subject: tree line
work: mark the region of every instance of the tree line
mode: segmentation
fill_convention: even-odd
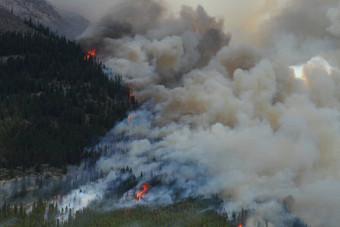
[[[58,207],[58,203],[40,199],[32,204],[30,212],[26,212],[26,208],[22,203],[18,205],[11,205],[5,202],[0,211],[0,224],[15,226],[66,226],[129,226],[133,225],[144,226],[224,226],[226,227],[237,226],[236,222],[228,221],[227,216],[219,214],[216,211],[209,209],[196,200],[190,199],[180,202],[157,208],[152,208],[144,206],[139,206],[132,208],[122,209],[118,209],[111,211],[103,211],[87,208],[75,212],[69,207],[62,208]]]

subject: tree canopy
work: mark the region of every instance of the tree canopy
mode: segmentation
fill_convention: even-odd
[[[34,33],[3,32],[0,37],[0,167],[11,168],[19,166],[29,167],[41,163],[47,163],[53,166],[61,167],[67,164],[76,164],[80,162],[85,147],[93,145],[103,134],[113,126],[115,122],[124,118],[128,110],[134,108],[137,104],[133,98],[131,102],[128,86],[124,85],[120,76],[109,77],[104,73],[102,64],[97,61],[95,57],[87,57],[78,44],[63,37],[57,36],[41,25],[37,25]],[[32,22],[28,21],[29,26],[34,26]]]

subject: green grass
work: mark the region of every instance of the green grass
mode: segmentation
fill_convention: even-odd
[[[213,226],[230,227],[237,226],[236,222],[231,222],[227,220],[227,214],[218,214],[213,207],[216,200],[212,199],[189,199],[169,205],[157,208],[145,206],[138,206],[133,208],[119,209],[108,211],[96,208],[87,208],[77,212],[75,214],[69,210],[62,211],[56,206],[46,201],[40,200],[34,204],[31,212],[26,214],[22,205],[16,206],[6,205],[2,207],[0,214],[0,226],[35,226],[44,226],[48,227],[63,226],[67,227],[80,226],[90,227],[95,226],[139,226],[143,227],[162,226]],[[68,216],[68,220],[63,222],[61,216]]]
[[[160,208],[154,209],[142,206],[130,209],[120,209],[104,213],[89,209],[77,213],[74,218],[66,222],[64,226],[84,226],[88,227],[97,226],[142,226],[140,227],[162,226],[227,226],[225,227],[234,226],[231,222],[227,220],[226,216],[220,215],[214,210],[208,209],[197,202],[191,201],[183,201],[185,202],[180,202]]]

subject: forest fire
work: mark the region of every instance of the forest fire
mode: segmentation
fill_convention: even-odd
[[[238,227],[242,227],[243,225],[244,224],[240,223],[239,222]]]
[[[132,99],[134,96],[132,92],[132,83],[130,83],[129,86],[129,93],[128,100],[130,104],[132,101]]]
[[[53,199],[58,199],[56,198],[60,199],[61,197],[61,195],[55,195],[54,194]]]
[[[130,113],[128,116],[128,120],[130,120],[134,117],[136,113],[134,112]]]
[[[95,57],[96,55],[96,49],[94,49],[86,51],[86,54],[84,58],[86,59],[84,60],[89,60],[91,56],[92,57]]]
[[[148,190],[148,189],[152,187],[149,183],[146,183],[142,185],[142,189],[141,190],[136,192],[136,196],[138,200],[139,201],[140,201],[142,197],[143,199],[145,195]]]

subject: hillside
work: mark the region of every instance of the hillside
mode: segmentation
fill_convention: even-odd
[[[73,13],[62,11],[57,9],[45,0],[0,0],[0,7],[10,12],[19,17],[23,20],[30,18],[36,23],[40,23],[44,25],[49,27],[52,31],[64,36],[70,39],[75,39],[79,35],[85,30],[89,23],[89,22],[80,16]]]
[[[5,32],[3,31],[8,31],[15,32],[13,31],[23,32],[33,32],[34,30],[35,29],[31,28],[26,24],[18,17],[14,15],[7,10],[3,8],[0,7],[0,33]]]
[[[33,33],[27,33],[3,32],[0,36],[0,160],[0,168],[14,168],[20,166],[28,167],[46,163],[57,167],[61,167],[70,164],[78,164],[84,156],[83,151],[85,147],[92,145],[112,127],[116,121],[124,118],[127,111],[135,105],[134,101],[129,99],[129,88],[122,84],[120,77],[108,78],[102,70],[102,65],[96,61],[94,57],[88,57],[76,43],[50,33],[49,29],[40,25],[35,28],[37,32]]]
[[[153,208],[142,206],[132,207],[134,208],[119,209],[108,212],[102,212],[90,209],[84,209],[84,211],[72,214],[70,209],[60,210],[57,205],[41,200],[34,205],[32,213],[27,214],[21,206],[14,206],[7,205],[0,213],[0,222],[5,221],[4,223],[16,226],[61,226],[89,226],[143,226],[147,227],[156,226],[204,226],[235,227],[239,225],[245,216],[243,212],[238,215],[237,220],[232,221],[228,221],[226,216],[218,213],[209,207],[210,200],[190,199],[163,207]],[[48,211],[47,218],[44,219],[44,212],[48,206]],[[16,219],[11,219],[8,217],[16,217]]]

